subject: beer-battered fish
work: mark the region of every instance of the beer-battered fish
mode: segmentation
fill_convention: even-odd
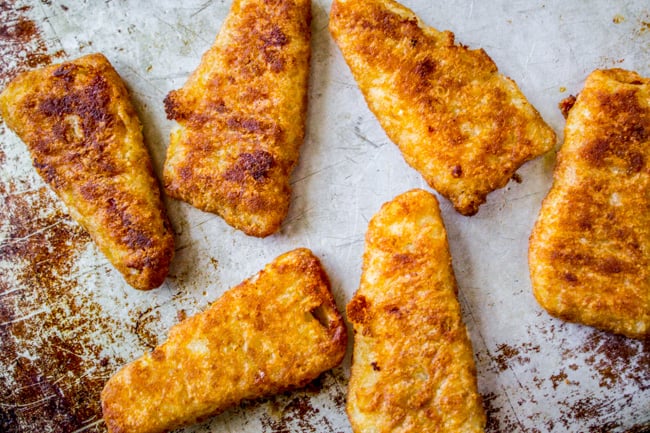
[[[213,45],[204,55],[198,68],[181,89],[170,92],[165,101],[167,116],[182,125],[172,132],[164,172],[164,186],[167,193],[200,209],[220,215],[227,223],[249,235],[264,237],[277,231],[288,211],[290,200],[290,176],[297,161],[305,130],[310,43],[310,0],[234,0],[231,11]]]
[[[565,130],[565,141],[559,153],[552,188],[545,199],[530,240],[529,263],[534,294],[541,305],[551,314],[560,318],[636,338],[647,338],[650,334],[650,81],[629,70],[595,70],[587,79],[584,87],[568,114]]]
[[[70,215],[87,230],[100,249],[133,287],[146,290],[160,286],[166,277],[174,251],[173,233],[160,197],[159,185],[153,174],[150,157],[143,142],[141,125],[122,80],[107,59],[102,54],[91,54],[69,62],[23,73],[14,79],[0,95],[0,112],[5,122],[27,144],[36,170],[68,207]]]
[[[347,342],[346,328],[332,297],[327,277],[317,258],[308,249],[297,249],[279,257],[256,275],[228,291],[205,311],[182,322],[170,330],[167,342],[123,368],[108,381],[101,395],[104,418],[110,433],[150,433],[167,431],[215,415],[245,399],[252,399],[303,386],[325,371],[339,364],[345,353]]]
[[[413,12],[393,0],[335,0],[331,9],[330,29],[368,104],[391,140],[398,145],[406,161],[419,172],[430,185],[450,200],[458,212],[465,215],[475,214],[489,192],[505,186],[522,164],[551,149],[556,141],[555,134],[521,92],[512,80],[498,73],[497,67],[483,50],[469,50],[466,46],[454,44],[454,34],[448,31],[440,32],[423,24]]]
[[[354,347],[352,369],[348,392],[347,410],[354,432],[415,432],[462,433],[483,431],[486,420],[477,388],[476,373],[471,344],[462,318],[445,230],[435,196],[423,190],[413,190],[399,196],[385,205],[371,220],[368,228],[360,287],[347,307],[348,318],[354,326]]]

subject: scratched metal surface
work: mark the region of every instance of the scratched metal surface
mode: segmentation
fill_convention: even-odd
[[[177,236],[177,252],[170,274],[162,288],[144,294],[128,287],[33,170],[25,146],[0,122],[0,432],[103,432],[98,396],[105,381],[117,368],[163,341],[170,325],[203,309],[228,288],[252,274],[277,255],[295,247],[307,246],[323,259],[339,306],[342,310],[358,285],[366,224],[383,202],[412,187],[427,187],[417,173],[406,165],[368,110],[326,28],[330,0],[313,1],[313,46],[308,132],[293,180],[293,199],[290,212],[279,233],[264,240],[248,237],[226,225],[221,219],[174,200],[166,201]],[[526,257],[528,237],[542,199],[549,187],[555,157],[553,153],[528,164],[519,171],[522,180],[492,194],[476,217],[460,217],[445,200],[441,201],[460,288],[460,299],[474,346],[481,391],[488,416],[488,432],[642,432],[650,425],[650,345],[552,319],[537,305],[531,293]],[[162,101],[167,92],[182,85],[214,38],[230,6],[230,0],[0,1],[0,88],[19,71],[97,51],[107,55],[130,88],[159,175],[172,123],[165,119]],[[595,68],[625,67],[650,76],[650,5],[645,1],[496,0],[492,2],[405,0],[429,25],[454,31],[460,43],[485,49],[505,74],[510,75],[561,137],[563,122],[556,103],[579,90],[586,75]],[[187,428],[183,432],[350,432],[344,410],[349,355],[342,367],[327,373],[305,390],[244,404],[201,425]]]

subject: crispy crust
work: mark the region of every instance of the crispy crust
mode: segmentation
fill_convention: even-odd
[[[143,143],[141,125],[122,80],[107,59],[102,54],[91,54],[72,61],[24,73],[15,78],[0,95],[0,111],[7,125],[18,134],[28,147],[37,171],[67,206],[72,217],[87,230],[100,249],[133,287],[144,290],[155,288],[162,284],[167,274],[174,251],[173,233],[160,197],[159,185],[154,177],[150,157]]]
[[[467,215],[475,214],[489,192],[504,186],[523,163],[551,149],[556,141],[555,134],[526,99],[513,81],[499,73],[494,63],[483,50],[470,50],[463,46],[454,44],[454,35],[448,31],[440,32],[423,24],[410,10],[391,0],[338,0],[333,3],[330,18],[330,30],[366,99],[369,107],[393,142],[399,146],[406,161],[419,172],[430,185],[450,200],[458,212]]]
[[[347,342],[346,328],[332,297],[327,277],[317,258],[308,249],[297,249],[279,257],[258,274],[228,291],[205,311],[182,322],[171,329],[166,343],[123,368],[108,381],[101,395],[104,417],[110,433],[149,433],[166,431],[215,415],[245,399],[252,399],[303,386],[323,372],[339,364],[345,353]]]
[[[352,369],[348,393],[347,412],[355,432],[483,432],[486,420],[477,387],[472,348],[461,314],[445,230],[435,196],[423,190],[412,190],[387,203],[372,219],[368,228],[360,287],[347,307],[348,318],[354,326],[354,348]]]
[[[176,120],[181,126],[172,132],[164,173],[164,186],[167,193],[200,209],[221,215],[228,224],[250,235],[264,237],[276,232],[288,211],[290,200],[290,175],[298,159],[305,131],[310,44],[310,0],[235,0],[224,24],[212,47],[204,55],[198,68],[181,89],[170,92],[164,102],[168,118]]]
[[[529,263],[534,293],[540,304],[554,316],[635,338],[648,338],[650,326],[650,183],[650,81],[629,70],[595,70],[587,79],[584,88],[569,112],[565,130],[565,141],[558,156],[553,185],[544,202],[530,240]]]

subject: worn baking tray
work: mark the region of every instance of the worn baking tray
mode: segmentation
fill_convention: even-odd
[[[171,199],[165,200],[176,232],[177,250],[169,277],[161,288],[144,294],[128,287],[33,170],[24,144],[0,122],[0,432],[104,432],[98,397],[105,381],[117,368],[163,341],[169,326],[203,309],[228,288],[252,274],[277,255],[295,247],[306,246],[320,256],[330,276],[338,305],[342,310],[357,287],[366,225],[381,204],[409,188],[427,187],[385,135],[367,107],[327,30],[330,1],[313,0],[312,53],[308,131],[299,164],[292,177],[293,195],[291,210],[279,233],[263,240],[246,236],[218,218]],[[516,181],[493,193],[477,215],[469,218],[458,215],[443,198],[442,211],[447,226],[464,315],[473,342],[481,391],[488,416],[488,432],[640,432],[650,427],[650,345],[550,318],[532,297],[526,258],[528,238],[541,202],[550,185],[555,156],[554,152],[523,166]],[[125,80],[144,125],[144,134],[159,176],[172,123],[165,119],[162,101],[167,92],[181,86],[215,36],[230,6],[230,0],[0,1],[0,87],[20,71],[98,51],[108,57]],[[646,0],[454,1],[404,0],[428,25],[454,31],[459,42],[475,48],[483,47],[504,73],[512,77],[562,139],[563,120],[557,106],[560,100],[579,91],[587,74],[596,68],[624,67],[650,76],[650,6]],[[307,388],[269,399],[247,402],[186,432],[350,432],[344,409],[350,356],[341,367],[325,374]]]

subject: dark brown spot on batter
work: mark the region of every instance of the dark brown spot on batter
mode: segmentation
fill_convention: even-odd
[[[403,253],[393,254],[393,261],[395,261],[398,265],[402,266],[406,266],[412,264],[416,261],[414,256],[411,254]]]
[[[289,39],[286,35],[281,29],[281,28],[275,25],[268,34],[262,37],[263,42],[265,47],[281,47],[289,43]]]
[[[435,61],[427,58],[417,63],[414,70],[415,75],[422,79],[426,79],[430,77],[430,76],[436,69],[436,65]]]
[[[597,95],[601,110],[599,117],[595,121],[595,128],[609,128],[603,131],[604,137],[587,143],[581,152],[581,156],[594,167],[613,166],[619,166],[625,169],[628,174],[632,175],[641,171],[645,166],[645,159],[640,145],[650,140],[650,117],[645,114],[644,108],[640,106],[636,89],[628,89],[612,94],[601,93]]]
[[[644,168],[645,164],[645,159],[642,153],[636,152],[631,152],[628,158],[629,167],[628,168],[628,173],[632,174],[641,172],[640,171]]]
[[[285,67],[286,62],[282,53],[276,50],[265,50],[263,53],[264,58],[269,67],[270,70],[275,73],[279,73],[283,71]]]
[[[242,153],[235,164],[224,174],[224,179],[235,182],[240,182],[244,181],[247,175],[259,182],[267,178],[268,173],[276,164],[273,155],[268,152],[261,150],[257,150],[252,153]]]
[[[163,101],[166,116],[168,120],[179,120],[185,118],[181,109],[181,105],[177,102],[176,97],[176,91],[170,91],[166,96]]]
[[[38,108],[39,112],[46,116],[59,118],[63,123],[65,116],[71,115],[78,116],[81,122],[82,127],[86,137],[91,137],[96,136],[100,131],[100,126],[107,127],[114,121],[114,117],[109,111],[108,106],[110,103],[109,85],[101,76],[96,75],[89,84],[78,90],[74,90],[67,94],[61,97],[55,97],[46,99],[41,102]],[[96,145],[104,140],[95,139]],[[65,75],[62,75],[66,82]],[[67,137],[58,137],[64,139]]]
[[[570,283],[574,283],[578,282],[578,278],[574,274],[569,272],[565,272],[563,276],[564,280]]]
[[[74,64],[68,63],[60,66],[59,68],[55,69],[52,75],[55,77],[63,79],[66,82],[70,84],[74,82],[74,76],[75,72],[78,68],[78,66]]]

